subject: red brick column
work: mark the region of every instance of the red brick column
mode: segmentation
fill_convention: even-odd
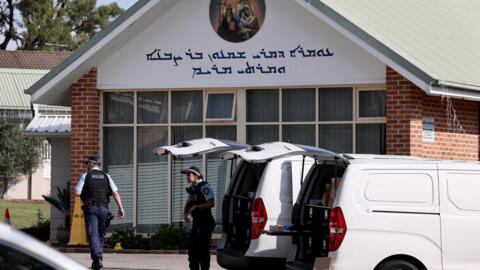
[[[72,84],[71,97],[71,126],[70,181],[70,206],[71,217],[73,217],[74,201],[75,197],[74,192],[75,187],[81,175],[86,171],[86,167],[83,162],[91,155],[99,155],[100,143],[100,92],[96,89],[97,77],[97,72],[96,68],[92,68],[89,72],[83,75],[77,82]]]
[[[386,146],[387,154],[398,155],[413,155],[412,150],[412,144],[416,143],[415,139],[419,130],[421,131],[422,112],[422,104],[421,100],[422,96],[421,90],[388,66],[386,72],[386,116],[387,120],[386,127]],[[420,138],[421,141],[421,133]]]
[[[408,155],[420,157],[455,160],[479,160],[479,102],[451,98],[450,102],[445,98],[429,95],[392,69],[387,66],[386,75],[386,113],[387,117],[386,134],[387,154],[400,155]],[[435,143],[422,143],[422,117],[431,117],[435,119]],[[456,112],[457,121],[452,120],[454,114],[446,112],[448,101],[452,104]]]

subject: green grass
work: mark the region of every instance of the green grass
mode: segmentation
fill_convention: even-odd
[[[0,222],[3,222],[5,215],[5,209],[8,208],[9,209],[10,219],[13,227],[20,229],[31,227],[35,223],[38,218],[39,209],[43,217],[49,220],[50,218],[50,204],[46,203],[32,202],[22,202],[6,201],[0,200]]]

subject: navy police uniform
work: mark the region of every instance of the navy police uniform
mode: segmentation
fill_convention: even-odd
[[[189,240],[189,249],[188,253],[189,257],[189,263],[190,269],[195,270],[201,269],[205,270],[209,269],[210,263],[210,243],[213,230],[215,226],[215,222],[210,208],[201,209],[196,208],[192,214],[193,220],[192,228]],[[195,185],[190,185],[187,189],[187,200],[189,200],[192,206],[203,204],[209,200],[214,198],[213,190],[206,181],[201,180]],[[188,172],[189,169],[181,171],[183,173]]]
[[[92,168],[86,173],[82,175],[75,189],[82,192],[80,196],[84,204],[82,207],[84,214],[87,235],[89,242],[91,254],[91,259],[97,264],[101,265],[101,261],[103,257],[104,236],[106,232],[106,225],[108,213],[108,209],[109,197],[113,192],[118,190],[113,181],[108,174],[96,168]],[[86,162],[100,163],[98,157],[91,157]]]

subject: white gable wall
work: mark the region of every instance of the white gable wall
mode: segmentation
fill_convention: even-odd
[[[257,34],[249,40],[238,43],[233,43],[223,40],[212,28],[209,17],[210,0],[182,0],[169,11],[98,66],[98,89],[199,88],[231,87],[294,86],[345,84],[372,84],[385,83],[385,65],[370,54],[339,33],[293,1],[287,0],[265,0],[266,10],[264,22]],[[290,50],[294,50],[299,45],[306,50],[328,50],[334,54],[328,57],[303,57],[297,50],[295,59],[291,57]],[[278,69],[284,67],[285,73],[263,74],[255,67],[255,74],[239,74],[238,71],[245,70],[247,61],[251,67],[261,65],[266,71],[268,66]],[[147,54],[159,48],[161,57],[165,57],[165,52],[181,58],[175,66],[174,60],[161,60],[147,61]],[[245,59],[213,59],[213,55],[222,50],[226,56],[228,52],[245,52]],[[284,51],[285,58],[252,58],[262,50],[268,51]],[[203,59],[193,60],[185,54],[190,48],[192,52],[202,53]],[[218,74],[211,68],[215,65],[222,72],[224,67],[231,69],[232,74]],[[203,72],[210,72],[210,74],[194,74],[194,68],[201,68]]]

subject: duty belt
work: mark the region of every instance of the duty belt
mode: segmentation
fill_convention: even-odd
[[[94,206],[108,208],[108,204],[103,203],[99,202],[89,201],[85,201],[84,204],[86,206]]]

